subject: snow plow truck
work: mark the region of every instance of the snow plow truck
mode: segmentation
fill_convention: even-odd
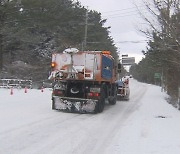
[[[117,93],[117,89],[116,78],[118,67],[115,62],[114,58],[111,56],[109,51],[80,51],[75,48],[70,48],[65,50],[61,53],[56,53],[52,54],[52,59],[51,66],[52,70],[49,79],[53,80],[52,105],[52,109],[56,110],[60,110],[69,112],[90,113],[99,113],[103,111],[105,104],[105,100],[108,100],[111,105],[116,104]]]

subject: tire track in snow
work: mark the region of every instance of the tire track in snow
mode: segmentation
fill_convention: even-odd
[[[120,101],[116,103],[123,103],[121,104],[117,104],[118,106],[118,108],[113,108],[114,114],[110,113],[112,112],[110,109],[106,117],[108,119],[109,119],[108,125],[104,128],[102,129],[103,133],[102,131],[99,141],[98,138],[98,137],[93,139],[88,145],[86,143],[86,147],[83,152],[82,150],[80,153],[94,154],[99,153],[105,153],[106,149],[111,143],[113,139],[123,126],[126,121],[131,115],[134,111],[136,111],[139,106],[141,102],[140,102],[142,98],[145,94],[147,90],[148,87],[143,85],[142,87],[135,91],[134,92],[132,96],[131,101],[127,102],[128,101]],[[123,125],[119,125],[120,122]],[[121,109],[122,106],[122,111]],[[119,109],[119,113],[118,111]],[[120,126],[122,127],[119,127]]]
[[[41,124],[39,123],[44,123],[45,121],[48,122],[48,121],[53,119],[58,117],[57,116],[56,114],[55,116],[45,117],[42,118],[42,119],[32,122],[31,122],[27,124],[22,125],[18,127],[12,128],[8,130],[0,132],[0,135],[5,135],[10,133],[14,133],[13,132],[18,130],[19,132],[19,130],[32,126],[30,127],[37,125]],[[65,118],[60,120],[63,120],[61,121],[63,124],[63,121],[73,118],[74,118],[78,116],[79,116],[81,115],[76,115],[76,116],[70,117],[69,118],[65,117]]]
[[[0,150],[2,151],[3,149],[3,153],[11,153],[11,151],[19,153],[20,152],[24,153],[28,153],[28,151],[32,152],[33,150],[32,149],[36,150],[32,153],[36,153],[37,149],[39,151],[38,153],[50,145],[53,147],[53,144],[49,143],[48,139],[49,140],[53,143],[57,140],[65,141],[66,138],[68,138],[70,132],[76,132],[79,127],[78,128],[72,127],[73,128],[70,127],[72,122],[77,121],[77,126],[80,121],[79,119],[83,120],[84,119],[93,118],[93,116],[88,117],[84,114],[77,114],[79,115],[69,113],[65,114],[65,112],[64,115],[65,115],[62,120],[59,116],[54,119],[55,115],[46,120],[45,119],[31,123],[20,128],[19,129],[17,128],[8,132],[5,134],[0,135],[1,140],[3,141],[1,145],[4,148]],[[56,134],[62,134],[60,137]],[[63,114],[59,112],[60,116]],[[62,132],[66,132],[64,134],[60,133]]]

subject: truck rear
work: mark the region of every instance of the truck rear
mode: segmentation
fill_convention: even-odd
[[[130,93],[129,82],[129,78],[125,77],[124,77],[121,79],[116,81],[117,85],[117,99],[120,100],[129,100]]]
[[[109,103],[113,105],[116,104],[117,89],[116,78],[116,67],[114,59],[111,55],[109,51],[79,51],[74,48],[67,49],[62,53],[52,54],[52,61],[51,65],[52,69],[51,76],[50,74],[49,79],[53,80],[52,106],[52,109],[72,112],[89,113],[95,113],[102,112],[104,108],[105,103],[105,99],[108,99]]]

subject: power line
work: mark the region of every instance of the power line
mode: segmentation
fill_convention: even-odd
[[[139,15],[138,11],[137,13],[124,15],[115,16],[109,17],[109,19],[119,18],[124,17],[132,16]],[[106,17],[107,18],[108,20],[108,17]]]
[[[139,13],[137,9],[136,10],[131,8],[132,9],[121,9],[123,10],[110,11],[111,12],[117,12],[116,14],[111,14],[113,13],[110,14],[106,14],[104,16],[102,12],[102,17],[107,19],[110,18],[110,19],[115,18],[125,17],[130,16],[139,15]],[[143,8],[140,10],[145,11],[146,11],[146,8]],[[130,10],[128,11],[123,11],[125,10]],[[120,12],[118,13],[117,11],[118,11]],[[143,12],[146,13],[148,12]]]
[[[119,12],[127,10],[137,9],[137,7],[139,8],[140,7],[144,7],[144,5],[139,5],[141,6],[133,7],[124,9],[111,11],[103,12],[101,13],[104,14],[114,12]]]
[[[124,15],[132,15],[133,12],[133,14],[136,13],[137,15],[138,11],[137,10],[134,10],[130,11],[117,14],[103,15],[102,16],[106,18],[107,17],[115,17],[121,15],[121,16]],[[147,10],[145,8],[142,10]]]
[[[120,15],[110,17],[112,16],[108,17],[106,17],[107,19],[110,18],[110,19],[123,17],[131,16],[138,15],[138,13],[134,13],[134,14]]]

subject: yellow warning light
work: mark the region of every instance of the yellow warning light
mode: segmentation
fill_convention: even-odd
[[[110,55],[110,51],[102,51],[102,54],[105,54]]]
[[[53,69],[56,65],[56,63],[55,62],[51,62],[51,66]]]

